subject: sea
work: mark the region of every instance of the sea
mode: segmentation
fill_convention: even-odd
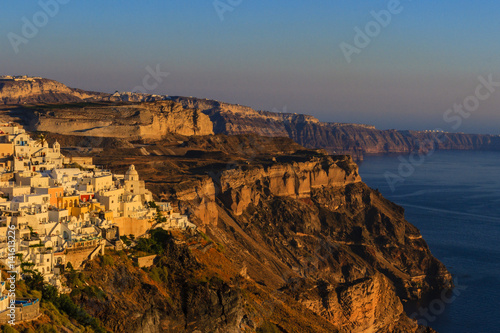
[[[441,333],[483,333],[500,332],[500,152],[470,151],[437,151],[428,155],[397,155],[367,156],[360,164],[360,174],[364,182],[374,189],[378,189],[386,198],[404,207],[406,219],[418,228],[429,246],[434,256],[444,263],[453,276],[456,287],[453,293],[439,295],[419,303],[405,304],[407,314]]]

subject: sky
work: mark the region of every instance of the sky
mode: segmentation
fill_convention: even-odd
[[[4,0],[0,17],[0,74],[40,76],[60,81],[72,87],[102,92],[129,91],[142,87],[149,93],[200,97],[247,105],[257,109],[312,114],[322,121],[372,124],[381,129],[441,129],[452,132],[500,134],[500,82],[500,51],[497,39],[500,31],[500,2],[491,0],[476,1],[454,0],[401,0],[320,0],[313,2],[294,0],[210,0],[206,1],[56,0]],[[158,69],[161,73],[153,82],[148,74]],[[469,106],[459,112],[462,103]],[[483,82],[493,81],[487,88]]]

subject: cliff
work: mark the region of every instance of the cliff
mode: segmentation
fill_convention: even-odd
[[[57,104],[38,108],[33,114],[33,108],[21,108],[3,107],[5,111],[2,118],[6,121],[20,121],[34,131],[46,131],[69,135],[82,135],[98,137],[114,137],[131,140],[158,140],[167,133],[186,135],[206,135],[211,133],[232,135],[251,134],[273,137],[287,137],[307,148],[325,149],[331,154],[349,154],[360,160],[364,154],[399,153],[406,153],[414,151],[425,151],[433,148],[444,150],[500,150],[500,136],[453,133],[438,133],[419,131],[377,130],[374,126],[353,124],[329,123],[321,122],[313,116],[303,114],[281,113],[258,111],[248,107],[212,100],[189,97],[126,93],[107,94],[91,92],[70,88],[61,83],[46,79],[36,79],[23,81],[0,80],[0,104]],[[84,104],[60,105],[64,103],[82,103]]]
[[[82,106],[76,105],[64,107],[53,105],[42,112],[30,115],[30,110],[10,110],[8,117],[15,121],[17,116],[33,130],[55,132],[62,134],[83,135],[102,137],[116,137],[134,140],[141,139],[158,139],[167,132],[185,135],[203,135],[212,133],[234,135],[251,133],[263,136],[278,137],[288,137],[307,148],[322,148],[332,154],[350,154],[359,159],[365,154],[402,153],[429,149],[433,147],[437,149],[482,150],[500,150],[500,136],[389,130],[377,130],[373,126],[353,124],[326,123],[306,114],[278,113],[254,110],[248,107],[211,100],[188,97],[126,93],[107,94],[91,92],[70,88],[56,81],[46,79],[16,80],[0,80],[0,101],[4,104],[53,104],[87,102],[98,102],[98,106],[91,104]],[[181,111],[179,104],[186,110]],[[107,102],[107,106],[103,106],[103,102]]]
[[[440,262],[433,257],[417,229],[405,220],[402,208],[388,201],[361,181],[355,164],[349,156],[330,157],[319,151],[308,151],[298,147],[282,153],[275,150],[285,139],[260,139],[272,153],[265,154],[263,150],[252,149],[253,140],[243,141],[244,136],[219,138],[209,137],[203,144],[201,137],[190,139],[182,146],[198,145],[206,148],[239,147],[229,156],[219,150],[199,152],[188,151],[183,155],[159,164],[161,159],[146,162],[136,157],[133,162],[144,175],[147,183],[162,200],[170,200],[205,232],[218,247],[223,249],[224,264],[208,253],[198,253],[195,257],[229,279],[236,274],[245,278],[245,297],[257,297],[253,288],[264,288],[256,294],[272,300],[264,317],[284,331],[318,332],[338,331],[355,332],[420,332],[424,330],[407,317],[403,310],[402,300],[417,299],[423,295],[451,287],[451,276]],[[115,166],[124,167],[126,162],[117,157]],[[323,323],[322,329],[310,324],[313,318],[318,323]],[[171,174],[175,167],[182,176]]]
[[[178,134],[187,136],[196,135],[206,135],[213,134],[212,125],[209,117],[197,110],[184,108],[172,101],[158,101],[149,103],[135,104],[124,104],[98,103],[79,105],[35,107],[22,111],[28,129],[35,131],[45,131],[59,134],[98,137],[108,137],[132,140],[158,140],[168,134]]]
[[[416,299],[427,293],[451,287],[451,276],[440,262],[433,257],[417,229],[405,221],[402,209],[384,199],[361,182],[356,167],[348,157],[341,157],[335,160],[327,157],[315,157],[307,161],[279,161],[266,167],[227,170],[214,180],[219,205],[217,225],[207,225],[208,232],[226,245],[234,247],[237,241],[240,248],[231,253],[231,257],[241,263],[249,278],[278,288],[294,298],[303,306],[326,319],[341,329],[350,332],[391,332],[400,328],[406,332],[416,331],[418,327],[405,317],[400,299]],[[226,231],[225,236],[221,236],[221,229]],[[198,194],[204,193],[198,188]],[[207,201],[209,196],[201,199]]]
[[[349,155],[329,156],[319,150],[307,150],[287,138],[212,135],[168,138],[158,142],[125,148],[104,145],[93,153],[96,164],[103,164],[120,174],[133,163],[158,200],[170,201],[176,209],[185,214],[198,226],[198,231],[155,231],[147,238],[136,239],[134,248],[116,252],[108,249],[106,255],[87,262],[82,271],[66,271],[66,282],[72,289],[70,299],[98,321],[93,323],[114,332],[354,332],[434,332],[407,317],[401,302],[452,287],[451,276],[443,265],[433,257],[418,230],[404,219],[404,210],[365,185],[359,176],[357,166]],[[157,254],[152,267],[138,268],[129,257]],[[58,325],[53,307],[45,306],[45,316],[31,325],[36,328],[48,322]],[[68,299],[54,303],[68,311]],[[86,326],[90,318],[78,315],[79,323]],[[70,316],[82,313],[71,307]],[[62,142],[65,136],[56,135]],[[68,142],[79,138],[69,137]]]
[[[55,132],[52,136],[77,144],[80,137],[88,137],[86,145],[96,144],[96,138],[114,137],[113,144],[100,144],[100,150],[91,150],[97,164],[106,165],[120,174],[133,163],[158,200],[170,201],[183,213],[187,214],[203,233],[175,235],[173,239],[161,239],[159,257],[150,269],[137,269],[123,253],[112,253],[111,259],[100,258],[84,267],[85,283],[73,284],[72,298],[112,331],[175,332],[211,331],[220,332],[253,332],[258,329],[288,332],[424,332],[428,329],[419,326],[403,312],[402,301],[451,288],[451,276],[444,266],[434,257],[417,229],[405,220],[403,209],[387,200],[362,182],[352,158],[344,155],[328,156],[324,150],[305,149],[286,136],[298,141],[310,139],[313,146],[323,146],[331,152],[338,144],[347,151],[375,153],[384,150],[422,149],[408,139],[432,134],[380,131],[368,126],[357,125],[325,124],[310,116],[263,112],[212,100],[175,99],[136,104],[107,102],[29,107],[9,109],[9,116],[21,118],[33,130]],[[455,144],[482,147],[488,142],[457,135]],[[158,248],[147,239],[137,242],[150,251]],[[254,132],[263,135],[211,135],[213,131],[231,134]],[[140,145],[128,143],[135,140],[143,140]],[[122,139],[127,148],[119,146]]]
[[[199,109],[208,115],[214,124],[214,132],[232,135],[252,133],[265,136],[285,136],[308,148],[322,148],[333,154],[350,154],[356,157],[360,157],[364,154],[397,153],[405,153],[432,148],[444,150],[500,150],[500,136],[451,133],[438,133],[418,131],[377,130],[374,126],[353,124],[329,123],[322,122],[311,116],[301,114],[281,113],[262,111],[257,111],[247,107],[215,101],[183,97],[170,97],[186,107]]]
[[[135,267],[126,256],[112,253],[104,258],[100,258],[88,264],[84,270],[82,280],[91,288],[75,289],[72,293],[73,298],[93,315],[101,320],[111,332],[192,332],[196,331],[209,332],[237,332],[244,323],[244,310],[240,290],[219,279],[211,279],[204,267],[198,262],[185,245],[177,245],[172,238],[166,238],[162,244],[167,254],[158,256],[152,269],[142,269]],[[205,275],[204,280],[199,280],[199,274]]]
[[[348,157],[338,160],[322,156],[303,161],[300,157],[296,160],[292,157],[275,158],[275,163],[250,169],[244,172],[238,169],[228,170],[222,173],[219,179],[215,179],[215,183],[220,186],[220,199],[232,210],[235,215],[240,215],[251,205],[259,205],[262,195],[284,196],[296,199],[306,199],[311,197],[311,193],[317,188],[343,186],[361,181],[357,171]]]
[[[44,79],[22,80],[17,81],[11,80],[0,80],[0,104],[43,104],[83,102],[84,100],[99,99],[108,94],[83,91],[84,90],[70,88],[63,84],[54,80]]]

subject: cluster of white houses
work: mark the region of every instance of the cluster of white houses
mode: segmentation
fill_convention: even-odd
[[[60,288],[59,275],[69,262],[76,269],[86,261],[103,252],[106,246],[120,247],[121,243],[118,236],[133,234],[136,238],[146,234],[149,229],[158,227],[167,228],[195,228],[186,216],[175,213],[168,202],[157,203],[158,210],[149,204],[153,199],[151,192],[145,188],[145,182],[141,181],[135,168],[132,164],[123,176],[95,168],[90,158],[67,159],[61,154],[60,145],[56,142],[50,147],[46,140],[33,140],[21,127],[11,124],[2,124],[0,128],[0,260],[7,267],[12,267],[19,272],[35,270],[43,274],[45,280]],[[12,263],[7,235],[9,226],[15,226],[15,249],[16,261]],[[155,218],[158,211],[166,218],[158,225]],[[67,164],[78,165],[78,168],[64,168]]]

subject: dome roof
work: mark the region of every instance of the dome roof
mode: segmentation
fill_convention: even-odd
[[[127,171],[126,174],[128,176],[138,176],[138,174],[137,170],[136,170],[134,165],[131,165]]]

